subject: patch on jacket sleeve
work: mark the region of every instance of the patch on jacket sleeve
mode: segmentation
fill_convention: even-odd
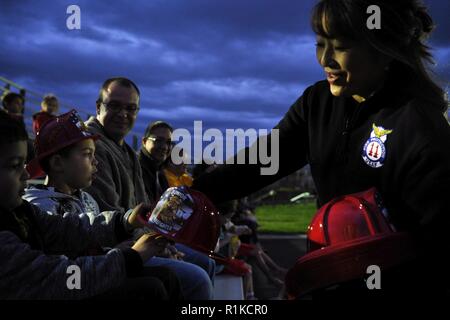
[[[376,126],[373,122],[372,129],[369,139],[365,143],[363,147],[362,153],[362,157],[365,163],[371,167],[376,168],[383,166],[384,161],[386,157],[386,148],[384,144],[387,139],[387,135],[393,132],[393,130],[387,129],[380,126]]]

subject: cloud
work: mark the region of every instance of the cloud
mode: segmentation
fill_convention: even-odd
[[[133,79],[141,89],[141,110],[134,132],[141,135],[149,121],[162,119],[172,122],[175,127],[192,127],[194,120],[204,119],[205,126],[221,128],[269,128],[275,125],[306,87],[324,77],[315,59],[314,38],[309,26],[310,13],[315,1],[268,0],[224,1],[195,0],[191,1],[174,0],[132,1],[76,1],[81,9],[81,30],[70,31],[66,27],[66,8],[72,1],[17,1],[7,0],[2,2],[0,14],[2,41],[0,53],[0,74],[32,90],[42,93],[53,92],[69,106],[75,106],[87,113],[94,113],[97,95],[102,82],[107,78],[120,75]],[[426,0],[437,27],[430,40],[438,63],[435,72],[447,82],[450,78],[448,62],[450,43],[448,36],[449,22],[446,16],[450,10],[448,1]],[[40,107],[31,100],[27,102],[28,114]]]

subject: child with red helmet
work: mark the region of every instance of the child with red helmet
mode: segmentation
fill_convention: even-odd
[[[27,134],[22,123],[13,119],[9,115],[0,114],[0,299],[60,299],[119,298],[176,299],[180,294],[180,288],[176,278],[169,270],[159,269],[152,273],[149,269],[143,268],[143,262],[163,249],[165,242],[148,235],[142,237],[130,248],[112,249],[102,255],[90,256],[83,255],[86,251],[107,239],[128,237],[128,230],[136,226],[131,214],[126,220],[123,215],[112,214],[108,217],[102,216],[95,220],[91,224],[87,223],[77,215],[70,215],[64,218],[59,215],[49,215],[22,198],[26,181],[29,177],[24,165],[27,154],[26,146]],[[79,283],[74,287],[68,285],[72,269],[79,270]],[[76,126],[75,115],[71,114],[61,119],[62,122],[72,121]],[[82,141],[93,138],[83,135]]]

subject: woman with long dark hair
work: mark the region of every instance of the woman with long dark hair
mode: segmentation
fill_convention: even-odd
[[[317,37],[317,59],[328,78],[308,87],[275,128],[279,130],[279,171],[274,175],[260,175],[261,164],[225,165],[196,179],[193,187],[205,193],[216,202],[243,197],[299,169],[309,162],[321,206],[336,197],[363,191],[373,187],[377,189],[388,209],[390,221],[397,231],[406,233],[413,238],[415,259],[382,273],[382,287],[386,292],[407,293],[416,295],[433,293],[440,294],[447,291],[449,240],[446,235],[449,224],[450,211],[448,201],[450,194],[450,128],[443,115],[447,107],[442,88],[432,80],[427,70],[431,55],[424,41],[433,28],[433,22],[425,7],[415,0],[322,0],[314,7],[311,26]],[[381,29],[369,29],[367,7],[377,4],[381,14]],[[267,138],[272,144],[277,143],[273,134]],[[257,142],[250,148],[257,148]]]

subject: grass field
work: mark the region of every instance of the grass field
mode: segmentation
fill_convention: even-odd
[[[256,216],[260,225],[259,230],[260,232],[269,233],[305,233],[312,218],[317,209],[314,201],[302,204],[270,205],[259,206],[256,210]]]

